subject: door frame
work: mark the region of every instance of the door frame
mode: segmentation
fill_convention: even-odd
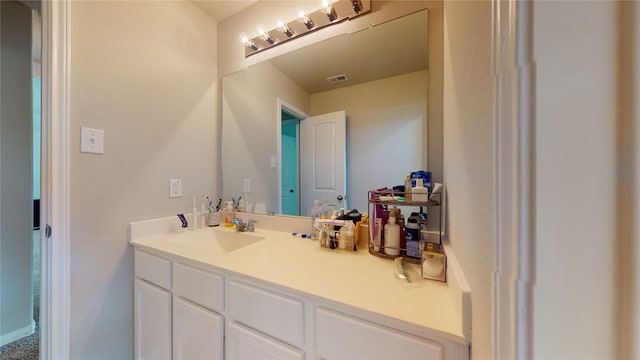
[[[282,163],[281,165],[282,147],[282,111],[286,111],[295,115],[303,121],[309,116],[303,111],[291,105],[282,99],[277,97],[276,143],[277,147],[276,155],[277,159],[276,161],[277,183],[277,213],[282,214],[282,176],[281,171]],[[299,184],[298,188],[300,188]]]
[[[494,155],[495,231],[493,288],[492,331],[494,359],[528,359],[534,357],[533,344],[533,320],[536,249],[535,216],[536,212],[535,161],[535,64],[533,56],[533,3],[514,0],[493,0],[493,15],[492,20],[493,36],[494,120]]]
[[[42,269],[40,327],[40,358],[45,359],[69,359],[70,337],[70,259],[69,170],[69,128],[70,124],[69,113],[69,61],[70,57],[69,38],[70,34],[69,29],[70,5],[68,0],[46,1],[42,0],[42,97],[41,160],[41,224],[45,231],[41,231],[41,263]]]

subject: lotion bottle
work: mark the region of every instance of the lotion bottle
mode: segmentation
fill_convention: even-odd
[[[398,223],[397,225],[395,217],[390,217],[388,222],[384,228],[384,235],[385,243],[384,252],[388,255],[400,255],[400,229]]]
[[[412,201],[417,202],[428,202],[428,190],[427,188],[423,186],[423,179],[419,178],[416,178],[416,186],[412,188]]]

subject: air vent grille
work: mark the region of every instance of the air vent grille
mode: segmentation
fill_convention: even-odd
[[[349,79],[346,74],[339,74],[341,75],[337,75],[326,78],[327,82],[331,84],[335,84],[343,82],[350,80]]]

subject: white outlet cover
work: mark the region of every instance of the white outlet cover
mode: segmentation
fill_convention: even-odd
[[[249,193],[247,192],[251,192],[251,179],[249,178],[245,178],[243,182],[243,191]]]
[[[180,179],[170,179],[169,182],[169,197],[171,198],[175,198],[182,197],[182,180]]]
[[[80,152],[85,153],[104,154],[104,130],[89,128],[85,127],[81,127],[81,145]]]

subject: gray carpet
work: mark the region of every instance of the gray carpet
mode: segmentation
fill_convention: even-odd
[[[33,290],[34,298],[33,302],[34,308],[34,318],[36,326],[34,334],[8,344],[0,348],[0,360],[10,360],[39,360],[39,315],[41,274],[40,273],[40,231],[34,231],[33,240],[33,281]]]

